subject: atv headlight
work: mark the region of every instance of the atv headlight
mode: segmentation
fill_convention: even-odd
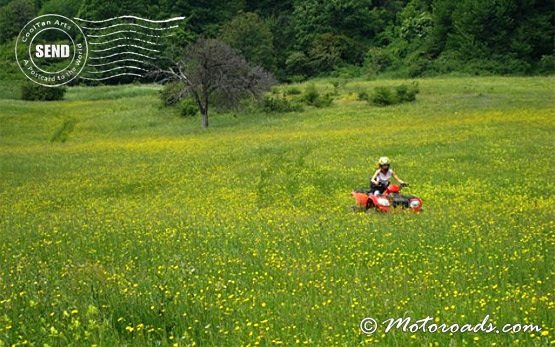
[[[410,203],[410,207],[412,208],[416,208],[420,206],[420,201],[418,200],[411,200]]]
[[[388,199],[382,197],[377,199],[378,204],[382,206],[389,207],[390,205],[390,203]]]

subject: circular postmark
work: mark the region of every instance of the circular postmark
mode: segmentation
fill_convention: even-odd
[[[20,32],[17,38],[15,49],[16,60],[21,70],[27,78],[36,83],[48,87],[54,87],[63,85],[75,79],[84,68],[88,55],[88,46],[86,37],[81,28],[72,20],[64,16],[56,14],[46,14],[37,17],[27,23]]]

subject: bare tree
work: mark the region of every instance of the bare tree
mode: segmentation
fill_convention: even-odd
[[[208,127],[209,100],[211,95],[218,94],[227,105],[235,105],[243,98],[250,96],[259,97],[275,83],[273,76],[261,67],[249,65],[239,52],[219,40],[213,39],[201,39],[188,46],[181,60],[173,62],[173,67],[157,70],[157,74],[163,76],[162,82],[169,81],[177,81],[179,86],[175,91],[176,101],[188,95],[192,96],[198,105],[201,115],[203,128]]]

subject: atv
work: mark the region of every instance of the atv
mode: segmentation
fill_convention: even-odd
[[[371,190],[363,188],[355,189],[352,194],[357,203],[354,209],[360,211],[365,211],[373,209],[379,212],[390,212],[391,208],[395,209],[399,207],[409,209],[416,213],[420,213],[422,206],[422,200],[418,197],[411,195],[401,195],[400,190],[408,184],[397,185],[393,184],[388,185],[383,194],[379,195],[375,195],[371,194]]]

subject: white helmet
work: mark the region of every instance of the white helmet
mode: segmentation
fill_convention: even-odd
[[[378,165],[382,166],[383,165],[390,165],[390,159],[388,157],[384,156],[382,157],[380,157],[378,161]]]

